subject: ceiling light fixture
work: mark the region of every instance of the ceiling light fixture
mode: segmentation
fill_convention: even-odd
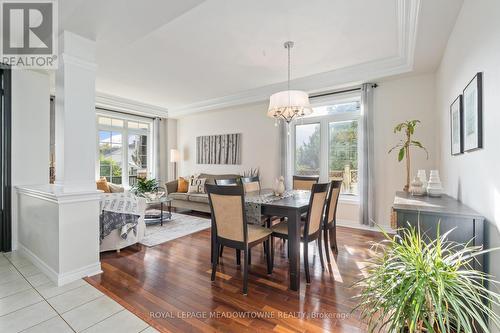
[[[313,111],[310,105],[309,96],[306,92],[297,90],[290,90],[291,72],[291,64],[290,57],[291,49],[294,45],[294,41],[288,41],[284,43],[284,45],[288,52],[288,73],[287,90],[278,92],[270,96],[270,101],[267,116],[275,119],[276,125],[282,119],[289,123],[295,119],[303,117],[312,113]]]

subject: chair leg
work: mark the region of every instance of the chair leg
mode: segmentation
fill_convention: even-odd
[[[328,264],[332,263],[331,262],[330,257],[330,252],[328,238],[328,229],[324,229],[323,233],[324,239],[324,247],[327,260]]]
[[[247,247],[247,249],[243,251],[243,267],[244,265],[243,274],[243,294],[246,295],[248,294],[248,275],[249,255],[249,250]]]
[[[213,263],[214,253],[214,243],[212,238],[211,240],[211,249],[210,256],[211,264]]]
[[[325,269],[325,265],[323,256],[322,243],[322,236],[320,231],[317,240],[319,253],[321,266],[323,272]]]
[[[269,274],[272,274],[273,267],[272,262],[272,251],[273,251],[270,238],[269,238],[265,241],[267,250],[266,253],[267,269],[267,273]]]
[[[274,237],[272,236],[270,236],[270,246],[271,254],[270,252],[271,262],[271,268],[274,269]]]
[[[220,247],[219,257],[222,257],[223,253],[224,246],[222,244]]]
[[[333,249],[335,254],[338,254],[338,249],[336,233],[336,225],[334,225],[332,229],[330,231],[330,240],[332,248]]]
[[[304,256],[304,265],[306,277],[306,280],[307,284],[310,284],[311,280],[310,279],[309,265],[308,258],[308,242],[304,241],[303,246],[304,244],[304,252],[303,250]]]
[[[237,249],[236,250],[236,261],[238,266],[242,265],[241,264],[241,250]]]
[[[283,240],[287,246],[287,258],[291,257],[290,256],[290,242],[286,243],[286,239],[283,239]]]
[[[251,250],[249,247],[248,252],[248,265],[251,265],[252,258],[251,254]]]
[[[216,272],[218,260],[218,254],[219,248],[218,244],[215,244],[215,246],[213,246],[212,268],[211,277],[211,281],[215,281]]]

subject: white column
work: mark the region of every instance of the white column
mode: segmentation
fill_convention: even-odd
[[[95,96],[95,78],[96,74],[95,55],[95,42],[65,31],[60,38],[59,68],[56,73],[56,93],[55,100],[56,128],[55,149],[56,185],[48,185],[48,164],[40,165],[45,171],[47,181],[43,184],[36,184],[17,187],[18,197],[19,242],[18,249],[29,257],[34,264],[60,286],[80,278],[100,273],[99,250],[99,201],[102,192],[96,190],[95,177],[96,143]]]
[[[64,192],[73,192],[95,190],[96,136],[95,95],[95,79],[96,75],[95,52],[95,42],[69,32],[63,32],[60,37],[59,46],[61,52],[59,56],[59,67],[56,73],[56,135],[55,144],[56,184],[61,185]]]

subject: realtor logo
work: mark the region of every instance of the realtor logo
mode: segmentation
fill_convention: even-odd
[[[53,69],[57,68],[57,24],[56,2],[52,0],[33,0],[29,2],[9,0],[1,0],[1,16],[2,20],[1,29],[1,57],[0,62],[10,65],[14,68],[24,68]]]

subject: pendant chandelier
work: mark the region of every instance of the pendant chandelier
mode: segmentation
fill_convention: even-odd
[[[309,97],[306,92],[297,90],[290,90],[291,72],[291,64],[290,57],[291,49],[294,45],[294,41],[288,41],[284,43],[284,45],[288,52],[288,73],[287,90],[278,92],[270,96],[270,101],[267,116],[275,119],[276,123],[282,119],[288,123],[295,119],[303,117],[312,113],[312,109],[309,102]]]

